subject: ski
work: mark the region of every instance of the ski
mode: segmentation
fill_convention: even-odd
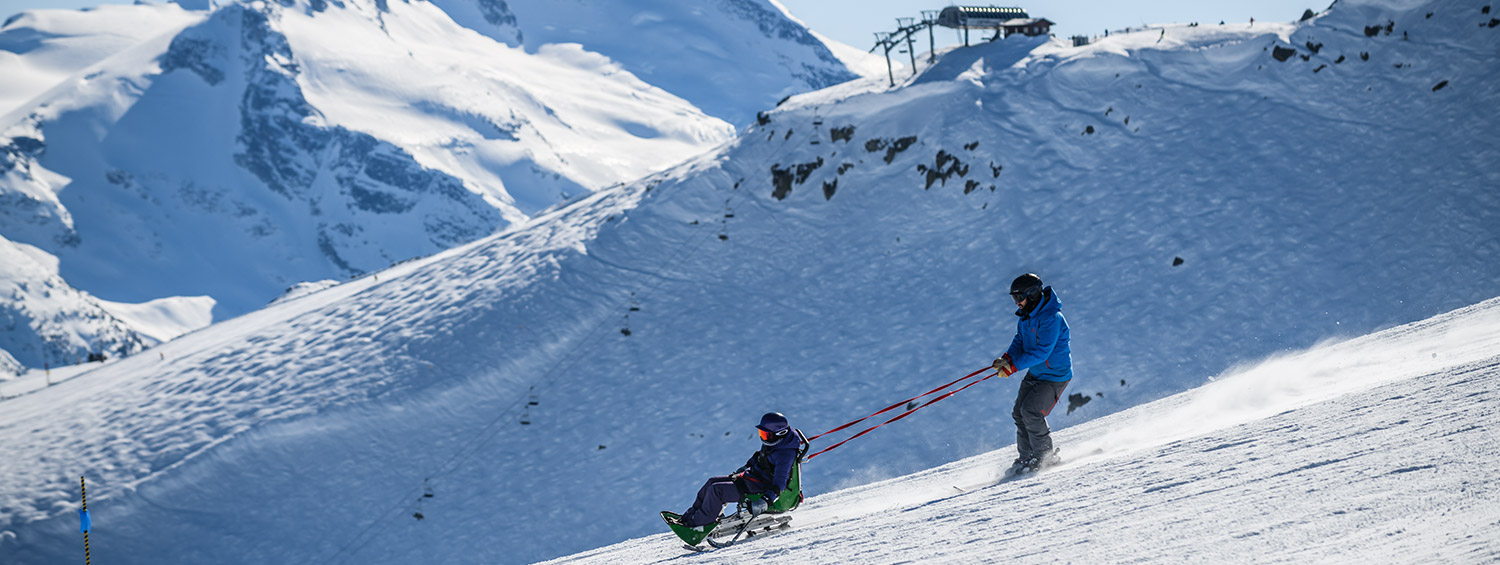
[[[721,521],[721,526],[712,533],[711,537],[721,538],[730,536],[739,528],[743,526],[746,532],[764,532],[789,523],[792,519],[791,515],[784,514],[768,515],[764,514],[747,521],[734,516],[728,517]]]
[[[707,541],[713,547],[721,549],[733,545],[739,541],[742,536],[747,539],[760,535],[771,533],[779,529],[789,529],[792,516],[784,515],[762,515],[752,516],[739,524],[738,528],[722,527],[714,532],[719,535],[711,535]],[[714,538],[721,538],[730,533],[733,529],[733,536],[727,541],[722,541]]]
[[[1045,464],[1034,467],[1030,466],[1012,467],[1006,470],[1001,477],[1000,482],[1004,482],[1037,474],[1044,470],[1061,465],[1063,463],[1060,457],[1060,449],[1054,449],[1048,458]]]
[[[707,541],[712,546],[717,549],[728,547],[736,543],[740,537],[751,524],[751,521],[747,521],[739,528],[738,528],[733,537],[727,542],[721,542],[710,537]]]

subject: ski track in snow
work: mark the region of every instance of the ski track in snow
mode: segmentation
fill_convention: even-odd
[[[1039,475],[1002,482],[997,477],[1011,456],[1005,449],[901,478],[811,498],[793,514],[793,528],[702,555],[686,551],[672,534],[655,535],[555,560],[548,563],[660,563],[689,559],[696,563],[763,563],[1317,562],[1321,563],[1418,562],[1490,562],[1500,557],[1500,478],[1490,470],[1500,451],[1491,434],[1500,417],[1493,408],[1500,395],[1500,299],[1464,311],[1259,365],[1194,390],[1057,433],[1067,463]]]

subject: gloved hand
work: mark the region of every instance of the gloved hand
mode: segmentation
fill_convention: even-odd
[[[762,497],[751,500],[750,505],[750,510],[752,515],[758,515],[765,512],[770,505],[763,495]]]
[[[1002,377],[1008,377],[1015,373],[1017,370],[1007,353],[994,360],[993,366]]]

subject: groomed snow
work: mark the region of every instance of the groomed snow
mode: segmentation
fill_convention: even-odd
[[[998,474],[1015,454],[1003,449],[900,478],[810,498],[793,515],[793,528],[701,556],[685,549],[674,535],[661,533],[548,562],[630,564],[673,562],[687,555],[695,563],[815,563],[1298,562],[1343,563],[1423,562],[1478,563],[1500,559],[1500,478],[1491,470],[1500,453],[1491,433],[1500,418],[1493,406],[1500,398],[1500,298],[1420,322],[1336,344],[1325,345],[1235,370],[1200,388],[1089,422],[1055,435],[1067,463],[1038,475],[1001,482]]]

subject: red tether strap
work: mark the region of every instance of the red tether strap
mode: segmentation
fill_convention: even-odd
[[[967,384],[959,389],[944,394],[906,411],[886,421],[866,429],[846,439],[810,455],[805,459],[809,460],[821,454],[838,447],[875,429],[903,418],[918,410],[949,397],[978,383],[993,377],[999,373],[993,373],[980,379]],[[870,415],[815,436],[809,440],[847,428],[871,417],[881,414],[925,396],[932,394],[992,369],[992,367],[987,367],[916,397],[893,405]]]
[[[870,418],[887,412],[921,398],[938,392],[962,381],[973,377],[991,368],[992,367],[986,367],[949,383],[917,396],[897,403],[862,418],[847,423],[807,439],[806,441],[810,442],[826,435],[846,429]]]

